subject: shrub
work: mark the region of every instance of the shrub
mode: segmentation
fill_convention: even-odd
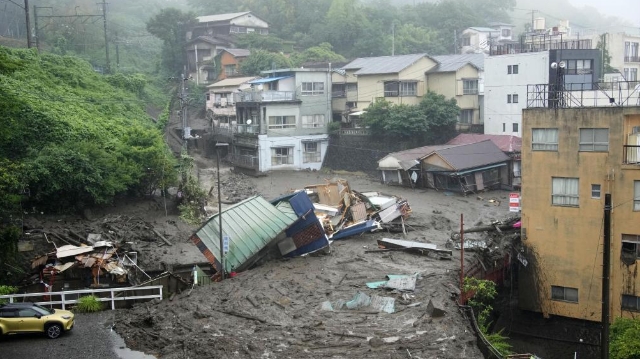
[[[4,285],[0,285],[0,295],[6,295],[10,294],[17,293],[18,289],[17,287]],[[4,304],[8,302],[6,299],[0,299],[0,304]]]
[[[81,297],[78,301],[76,308],[78,312],[83,313],[89,313],[101,311],[103,308],[103,303],[99,302],[97,297],[93,295]]]

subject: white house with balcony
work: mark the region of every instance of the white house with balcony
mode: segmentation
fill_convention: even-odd
[[[307,169],[316,170],[320,169],[328,147],[328,124],[331,120],[331,77],[328,69],[283,69],[263,72],[263,78],[250,81],[251,88],[234,93],[234,100],[236,107],[236,122],[233,126],[230,152],[228,158],[237,169],[256,174],[277,170],[300,170]]]
[[[460,54],[481,53],[489,53],[491,46],[499,44],[513,42],[513,31],[514,25],[505,23],[499,23],[490,23],[490,27],[471,27],[466,29],[462,32]]]

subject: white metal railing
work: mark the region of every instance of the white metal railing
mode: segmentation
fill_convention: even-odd
[[[0,299],[8,299],[10,303],[14,303],[16,298],[22,298],[35,297],[49,297],[49,299],[54,299],[51,297],[59,297],[60,300],[38,301],[34,303],[44,306],[55,305],[61,305],[63,310],[69,305],[78,303],[81,294],[95,295],[97,293],[110,293],[110,297],[101,297],[96,295],[98,301],[103,302],[111,302],[111,309],[115,310],[115,302],[120,301],[143,299],[163,299],[162,285],[155,286],[123,287],[117,288],[95,289],[89,289],[54,292],[27,293],[23,294],[0,295]],[[131,291],[158,291],[157,295],[154,293],[146,295],[119,296],[115,293],[126,293]],[[68,298],[70,296],[76,298],[74,299]]]

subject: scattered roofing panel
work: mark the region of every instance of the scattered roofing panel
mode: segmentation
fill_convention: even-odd
[[[294,222],[295,220],[284,213],[260,196],[254,196],[236,204],[222,212],[222,228],[223,236],[229,236],[229,250],[225,255],[225,271],[230,272],[244,269],[243,266],[261,250]],[[217,262],[220,258],[220,241],[219,216],[215,215],[194,234],[202,242],[196,244],[203,253],[205,252],[201,245],[212,254]],[[192,241],[196,242],[192,236]]]
[[[431,56],[431,58],[438,62],[438,65],[432,69],[428,71],[429,73],[438,72],[451,72],[456,71],[465,65],[470,64],[479,70],[484,70],[484,54],[457,54],[455,55],[451,55]]]
[[[205,16],[200,16],[196,18],[200,23],[212,22],[221,21],[226,21],[251,13],[247,11],[247,12],[228,13],[224,14],[209,15]]]
[[[376,74],[397,73],[410,66],[422,58],[426,57],[426,54],[409,54],[411,55],[388,56],[361,58],[356,59],[343,67],[346,70],[352,70],[359,69],[354,73],[357,75]]]
[[[465,145],[450,146],[435,152],[457,171],[483,166],[500,162],[504,162],[509,160],[508,156],[490,140],[487,140],[479,142]]]
[[[460,134],[448,142],[446,143],[449,145],[459,145],[480,142],[486,140],[490,140],[504,152],[521,152],[522,141],[521,137],[510,135],[494,135],[480,134],[467,133],[463,134]]]

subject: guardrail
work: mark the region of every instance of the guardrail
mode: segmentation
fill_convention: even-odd
[[[0,295],[0,299],[8,299],[10,303],[16,302],[14,299],[23,298],[40,297],[52,299],[59,296],[60,300],[55,300],[37,301],[33,303],[45,306],[56,305],[61,305],[63,310],[66,309],[66,306],[78,303],[81,294],[95,295],[100,302],[111,302],[111,309],[115,310],[115,302],[122,301],[144,299],[158,299],[162,300],[163,296],[163,285],[155,286],[125,287],[118,288],[96,289],[89,289],[54,292],[27,293],[23,294]],[[157,291],[158,294],[124,296],[118,296],[122,293],[125,293],[133,291]],[[109,293],[109,296],[103,298],[96,293]],[[75,297],[75,300],[68,297]]]

